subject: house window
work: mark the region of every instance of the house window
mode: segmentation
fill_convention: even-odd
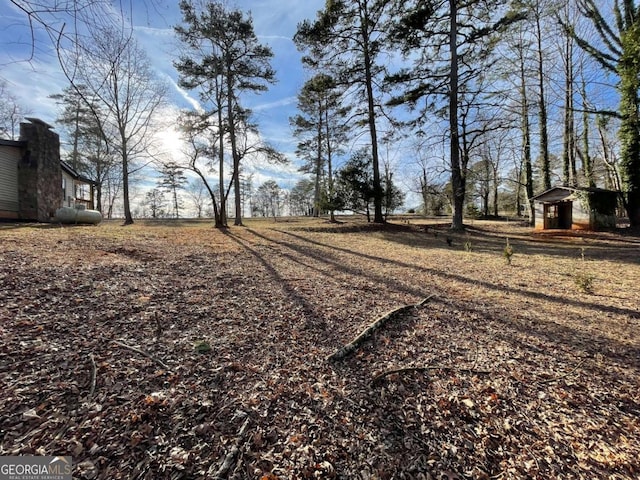
[[[89,185],[83,183],[79,183],[75,185],[75,195],[77,200],[89,201],[90,199],[90,190]]]

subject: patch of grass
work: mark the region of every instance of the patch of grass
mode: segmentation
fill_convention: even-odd
[[[206,341],[202,340],[199,340],[194,343],[194,352],[202,354],[207,353],[211,351],[212,349],[210,344]]]
[[[589,294],[593,293],[593,284],[595,279],[594,275],[587,273],[583,272],[579,272],[574,275],[574,281],[579,290],[584,293],[589,293]]]
[[[513,248],[510,243],[508,236],[506,239],[506,245],[503,250],[503,256],[505,260],[508,265],[511,265],[513,253],[514,253]]]
[[[586,265],[585,252],[584,246],[581,250],[581,255],[579,263],[579,268],[577,272],[573,276],[575,284],[579,291],[589,294],[593,293],[593,284],[595,280],[595,276],[587,271]]]

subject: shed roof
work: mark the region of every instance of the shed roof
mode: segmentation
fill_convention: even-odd
[[[554,203],[574,199],[576,193],[581,192],[590,194],[611,195],[618,195],[618,192],[611,190],[593,187],[580,187],[556,186],[533,197],[532,200],[541,203]]]

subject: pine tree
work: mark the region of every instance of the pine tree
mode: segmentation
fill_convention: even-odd
[[[218,144],[220,186],[221,216],[226,212],[223,176],[224,159],[228,141],[233,168],[232,179],[235,196],[235,225],[242,225],[242,203],[240,177],[242,155],[241,136],[249,127],[249,111],[241,107],[240,96],[244,93],[265,91],[268,83],[274,83],[275,73],[269,64],[273,55],[270,48],[259,43],[254,31],[252,18],[239,10],[227,8],[224,3],[216,1],[204,4],[200,10],[189,0],[181,0],[180,7],[183,17],[183,24],[175,27],[176,32],[188,51],[174,64],[181,75],[181,84],[188,89],[200,89],[200,96],[210,108],[207,113],[216,129]],[[216,221],[217,226],[226,226],[226,217],[220,223]]]
[[[383,21],[387,10],[388,0],[357,0],[353,1],[333,0],[326,2],[324,10],[319,11],[315,22],[305,21],[300,24],[294,38],[299,48],[309,50],[310,56],[306,58],[313,63],[315,67],[330,72],[347,88],[353,89],[356,94],[354,98],[355,113],[361,120],[361,124],[368,128],[373,174],[374,222],[383,224],[383,194],[378,147],[378,136],[377,115],[380,103],[379,98],[380,92],[377,86],[384,69],[379,62],[383,47],[380,37],[385,34]]]
[[[477,139],[470,124],[474,121],[472,111],[479,112],[478,103],[481,99],[483,76],[488,67],[488,61],[498,39],[498,34],[511,24],[522,19],[522,14],[506,9],[507,0],[500,0],[459,2],[455,0],[425,2],[416,0],[411,2],[397,1],[394,10],[397,14],[393,21],[390,39],[399,46],[404,54],[414,59],[412,68],[405,69],[390,77],[390,81],[404,85],[404,93],[396,97],[391,103],[415,106],[423,99],[427,107],[420,114],[425,115],[435,109],[447,119],[449,128],[449,157],[453,198],[453,207],[452,229],[463,229],[463,212],[466,193],[466,179],[472,145]],[[414,55],[417,50],[421,55]]]
[[[160,172],[161,176],[158,185],[161,188],[171,194],[174,214],[175,219],[180,217],[179,211],[181,207],[181,202],[179,201],[178,190],[182,189],[187,185],[188,180],[184,173],[184,170],[174,163],[169,163],[163,165]]]
[[[607,71],[619,77],[618,89],[620,100],[617,114],[621,122],[618,134],[621,145],[621,172],[624,201],[631,225],[635,227],[640,226],[640,52],[640,5],[636,6],[634,0],[615,0],[613,6],[613,17],[615,24],[608,22],[599,5],[595,0],[578,0],[578,6],[582,14],[591,21],[600,37],[602,48],[577,35],[571,24],[563,25],[575,39],[577,44],[601,65]]]
[[[294,134],[299,140],[296,153],[304,162],[299,171],[313,175],[314,183],[314,197],[313,216],[318,216],[321,210],[327,208],[330,212],[332,221],[334,221],[334,210],[332,206],[335,195],[333,170],[335,156],[343,151],[349,129],[345,122],[345,118],[350,108],[343,107],[341,101],[341,93],[338,89],[335,80],[327,74],[318,74],[305,83],[298,96],[298,104],[299,114],[289,120],[294,128]]]
[[[372,172],[372,158],[369,152],[363,150],[355,153],[342,167],[337,173],[337,183],[336,187],[338,196],[344,208],[357,213],[365,214],[369,223],[371,220],[371,204],[375,196],[374,190],[375,190]]]
[[[106,131],[101,124],[98,117],[104,117],[104,110],[97,99],[90,94],[89,89],[84,84],[66,87],[62,93],[51,95],[50,98],[55,99],[62,109],[56,122],[61,125],[71,147],[68,156],[68,161],[75,170],[89,178],[95,182],[95,208],[104,213],[103,191],[110,176],[119,175],[118,167],[114,153],[110,146],[113,142],[106,137]]]

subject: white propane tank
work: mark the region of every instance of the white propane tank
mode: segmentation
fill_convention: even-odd
[[[102,216],[100,212],[96,210],[80,210],[69,207],[61,207],[56,210],[54,218],[54,221],[65,224],[97,224],[101,222]]]

